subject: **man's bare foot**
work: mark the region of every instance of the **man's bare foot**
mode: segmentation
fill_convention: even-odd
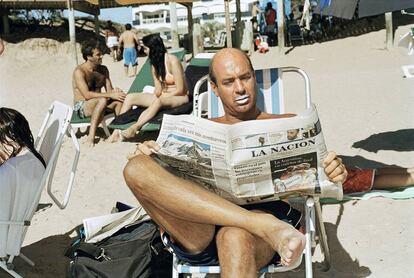
[[[261,216],[269,218],[265,221],[271,221],[263,227],[263,233],[259,234],[265,241],[269,243],[274,250],[280,255],[281,259],[281,263],[286,266],[289,266],[296,262],[301,256],[305,246],[305,236],[299,231],[289,224],[278,219],[272,216],[267,214]]]
[[[112,143],[119,142],[123,141],[124,138],[123,137],[122,131],[118,129],[114,130],[112,134],[107,140],[107,142]]]
[[[95,141],[93,137],[92,139],[88,137],[86,141],[85,142],[87,147],[91,148],[95,146]]]

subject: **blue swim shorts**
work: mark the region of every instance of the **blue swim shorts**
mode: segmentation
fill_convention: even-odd
[[[208,246],[203,251],[198,254],[191,254],[182,249],[181,247],[171,241],[169,236],[165,231],[162,235],[162,239],[164,244],[170,252],[173,252],[179,260],[194,266],[210,266],[219,265],[219,262],[215,240],[215,236]],[[271,214],[277,218],[290,224],[297,229],[300,229],[301,212],[293,208],[287,203],[283,201],[274,201],[270,202],[244,205],[241,206],[248,210],[261,210]],[[280,256],[276,253],[270,262],[275,264],[280,261]],[[220,228],[219,225],[216,229],[216,235]]]
[[[123,52],[124,66],[128,67],[129,65],[136,66],[137,64],[136,60],[137,56],[137,53],[135,48],[124,48]]]

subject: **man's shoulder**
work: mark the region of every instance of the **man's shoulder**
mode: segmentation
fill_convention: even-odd
[[[73,70],[74,75],[76,73],[85,74],[86,72],[83,66],[84,64],[85,63],[81,64],[75,67],[74,72]]]

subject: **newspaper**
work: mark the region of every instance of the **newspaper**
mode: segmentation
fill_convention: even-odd
[[[291,195],[314,195],[342,199],[342,184],[330,182],[324,172],[323,161],[327,154],[321,126],[315,106],[313,106],[302,114],[289,118],[246,121],[230,125],[222,124],[190,115],[164,115],[163,123],[157,142],[161,148],[155,156],[160,163],[176,175],[195,181],[209,190],[236,204],[256,203],[285,198]]]

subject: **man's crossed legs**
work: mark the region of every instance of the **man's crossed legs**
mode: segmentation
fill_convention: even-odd
[[[289,224],[278,219],[273,215],[259,211],[250,211],[234,204],[206,190],[193,182],[175,176],[156,163],[151,157],[144,155],[139,155],[129,161],[124,171],[126,182],[140,203],[155,222],[173,238],[176,244],[190,254],[198,254],[208,247],[214,238],[216,242],[222,277],[256,277],[258,270],[269,263],[274,256],[276,251],[280,255],[282,264],[287,265],[293,264],[301,255],[305,245],[305,236]],[[221,227],[216,234],[216,225]]]

